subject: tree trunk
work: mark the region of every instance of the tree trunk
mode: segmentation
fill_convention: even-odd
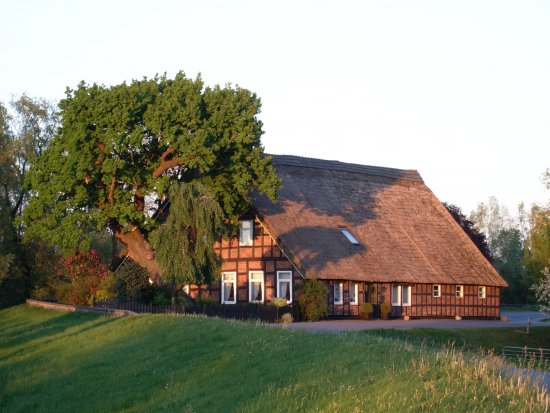
[[[123,232],[120,230],[116,231],[116,238],[120,240],[126,246],[129,257],[133,259],[137,263],[148,271],[150,279],[154,282],[158,282],[161,271],[155,259],[156,255],[155,251],[137,227],[133,230],[128,232]]]

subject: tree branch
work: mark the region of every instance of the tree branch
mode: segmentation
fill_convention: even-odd
[[[172,147],[170,147],[163,152],[161,156],[162,161],[165,161],[167,157],[175,151],[176,150]]]
[[[114,205],[114,193],[116,185],[116,181],[114,177],[113,177],[110,185],[108,198],[111,205]]]
[[[175,147],[170,147],[163,152],[161,156],[161,162],[159,166],[153,171],[153,177],[159,177],[170,168],[183,165],[183,159],[178,157],[174,157],[170,159],[168,159],[175,151]]]
[[[183,159],[179,158],[173,158],[169,160],[163,160],[159,166],[153,171],[153,177],[159,177],[170,168],[183,165]]]
[[[15,205],[14,206],[10,214],[10,215],[13,220],[17,216],[17,212],[19,209],[23,201],[25,195],[25,191],[21,191]]]

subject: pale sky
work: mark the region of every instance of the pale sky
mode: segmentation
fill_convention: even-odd
[[[0,101],[6,103],[22,93],[57,101],[64,96],[65,87],[74,87],[81,81],[109,85],[166,72],[170,77],[181,69],[193,78],[200,72],[207,85],[234,83],[258,93],[263,102],[264,142],[266,151],[406,169],[417,169],[440,200],[458,204],[466,213],[493,194],[513,211],[519,202],[548,202],[550,195],[539,180],[550,164],[550,2],[525,0],[343,1],[167,1],[62,1],[0,0],[0,30],[2,63],[0,69]]]

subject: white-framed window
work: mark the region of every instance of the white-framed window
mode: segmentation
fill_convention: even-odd
[[[484,286],[479,286],[478,289],[478,298],[485,299],[486,297],[486,287]]]
[[[277,298],[286,298],[288,304],[292,303],[292,271],[277,271]]]
[[[392,285],[391,298],[391,302],[393,306],[411,306],[411,295],[412,289],[410,285],[408,286],[396,285]]]
[[[343,304],[343,283],[335,283],[333,287],[334,299],[334,304]]]
[[[397,306],[401,305],[400,304],[400,286],[398,285],[392,285],[391,296],[391,301],[392,305]]]
[[[251,220],[240,221],[239,236],[239,245],[244,246],[251,246],[253,242],[253,221]]]
[[[221,291],[221,300],[222,304],[236,304],[237,298],[237,293],[236,289],[237,285],[236,281],[237,275],[236,277],[236,272],[222,272]]]
[[[409,286],[402,286],[402,306],[410,306],[411,304],[411,296],[412,288],[409,284]]]
[[[433,284],[432,288],[433,296],[434,297],[441,297],[441,285],[439,284]]]
[[[352,235],[350,231],[344,228],[340,228],[340,229],[343,234],[348,240],[348,241],[354,245],[360,245],[359,241]]]
[[[265,288],[264,281],[264,271],[249,271],[249,302],[254,303],[264,303],[264,292]]]
[[[463,298],[464,296],[464,286],[462,285],[456,285],[455,296],[457,298]]]
[[[358,290],[359,284],[357,283],[350,283],[349,288],[349,297],[350,305],[358,305],[359,303],[359,288]]]

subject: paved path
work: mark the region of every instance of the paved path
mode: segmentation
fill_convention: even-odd
[[[300,322],[288,324],[286,328],[299,329],[306,331],[327,332],[335,332],[377,329],[400,329],[423,328],[453,329],[458,328],[482,328],[507,327],[526,328],[529,318],[531,318],[531,326],[545,326],[550,327],[550,323],[539,321],[546,317],[538,312],[517,311],[513,312],[502,312],[502,315],[508,317],[509,321],[489,320],[465,320],[443,319],[395,320],[333,320],[314,322]],[[281,324],[273,324],[273,326],[281,326]]]
[[[532,382],[538,385],[543,389],[545,389],[548,394],[550,394],[550,373],[545,371],[538,370],[514,367],[508,367],[504,369],[504,372],[509,374],[513,376],[522,376],[530,378]]]

